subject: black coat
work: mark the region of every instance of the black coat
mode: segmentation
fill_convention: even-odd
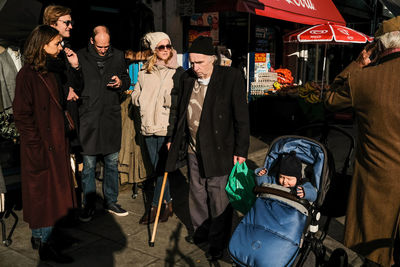
[[[245,85],[244,81],[240,72],[236,69],[228,67],[215,66],[211,78],[204,101],[200,123],[198,130],[198,137],[197,142],[200,149],[200,157],[203,167],[204,177],[220,176],[229,174],[233,166],[233,155],[247,158],[249,143],[249,117]],[[187,110],[196,77],[191,69],[182,74],[178,111],[178,121],[172,138],[172,142],[166,166],[166,171],[170,172],[176,169],[179,158],[182,153],[182,149],[187,150],[187,145],[189,134],[187,126]]]
[[[79,135],[82,148],[84,155],[93,155],[114,153],[120,151],[121,141],[121,119],[120,92],[127,90],[130,85],[130,79],[128,74],[123,52],[113,48],[111,52],[112,54],[105,62],[104,71],[101,75],[94,56],[90,54],[87,48],[78,51],[79,60],[83,73],[84,83],[84,87],[81,94],[81,102],[79,109],[80,126]],[[112,75],[116,75],[121,79],[122,83],[121,87],[113,89],[106,86]]]

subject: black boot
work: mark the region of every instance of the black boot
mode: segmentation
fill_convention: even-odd
[[[142,217],[139,222],[139,224],[150,224],[154,223],[157,211],[157,207],[152,206],[149,212],[146,212]]]
[[[167,222],[170,216],[171,218],[173,215],[172,201],[170,202],[165,204],[165,206],[164,211],[160,217],[159,221],[162,222]]]
[[[37,238],[32,236],[31,239],[32,250],[33,249],[35,250],[39,249],[41,241],[41,238]]]
[[[42,261],[46,261],[51,260],[57,263],[65,264],[74,262],[73,261],[73,260],[70,256],[63,254],[55,248],[52,244],[46,243],[41,243],[40,247],[39,248],[39,254],[40,258]]]

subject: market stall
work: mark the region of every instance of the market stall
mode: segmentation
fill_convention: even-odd
[[[248,85],[250,105],[255,116],[253,118],[253,130],[258,131],[273,131],[275,127],[280,129],[285,133],[289,133],[300,125],[306,123],[321,121],[325,119],[325,111],[321,100],[323,91],[328,85],[329,80],[326,74],[327,62],[326,50],[329,45],[353,43],[364,43],[371,42],[373,38],[342,25],[327,23],[295,31],[285,36],[284,39],[285,43],[293,43],[322,44],[326,47],[323,55],[322,74],[321,79],[318,75],[318,55],[316,55],[314,80],[305,81],[303,71],[299,72],[301,76],[296,84],[290,70],[285,68],[274,69],[270,54],[268,53],[249,53],[248,70]],[[260,127],[258,122],[262,120],[262,116],[258,116],[260,109],[269,114],[274,114],[268,117],[269,126],[273,129],[267,129]],[[304,70],[304,65],[300,67]]]

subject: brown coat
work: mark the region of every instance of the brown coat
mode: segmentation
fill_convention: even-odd
[[[119,155],[119,161],[118,168],[120,175],[121,184],[127,183],[138,183],[142,182],[153,173],[153,167],[148,155],[147,150],[141,148],[145,148],[145,142],[143,137],[140,133],[140,127],[137,122],[140,120],[139,110],[134,113],[130,95],[121,104],[122,131],[121,148]]]
[[[345,227],[345,245],[349,247],[373,261],[385,266],[390,266],[393,252],[393,243],[399,223],[400,199],[400,98],[400,54],[391,54],[381,59],[376,66],[369,66],[362,69],[353,63],[337,77],[326,97],[326,105],[332,109],[337,109],[353,107],[357,121],[357,140],[353,181],[351,187]]]
[[[21,171],[23,212],[24,220],[29,223],[30,229],[53,226],[57,220],[66,215],[69,209],[73,207],[75,202],[75,196],[72,184],[72,177],[67,140],[64,133],[64,120],[62,112],[51,98],[47,88],[38,75],[29,65],[25,65],[17,75],[15,98],[13,104],[15,123],[20,133],[21,149]],[[53,73],[42,74],[48,84],[52,87],[56,96],[58,95],[57,82]]]

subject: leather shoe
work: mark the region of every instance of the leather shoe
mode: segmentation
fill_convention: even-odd
[[[208,238],[202,236],[189,234],[189,235],[185,237],[185,241],[191,244],[199,245],[200,244],[208,242]]]
[[[160,216],[159,221],[162,222],[167,222],[170,216],[171,218],[173,214],[172,202],[168,202],[170,203],[165,204],[165,208],[163,214]]]
[[[207,260],[212,261],[216,261],[222,258],[223,256],[223,250],[211,247],[210,247],[206,255]]]
[[[40,260],[44,261],[51,260],[57,263],[65,264],[74,262],[73,261],[73,260],[70,256],[63,254],[59,251],[52,245],[48,243],[41,243],[40,247],[39,248],[39,252]]]
[[[32,249],[36,250],[39,249],[41,241],[41,238],[33,237],[32,235],[31,240]]]
[[[157,211],[157,207],[152,206],[149,212],[146,212],[142,217],[138,223],[144,225],[154,223]]]

